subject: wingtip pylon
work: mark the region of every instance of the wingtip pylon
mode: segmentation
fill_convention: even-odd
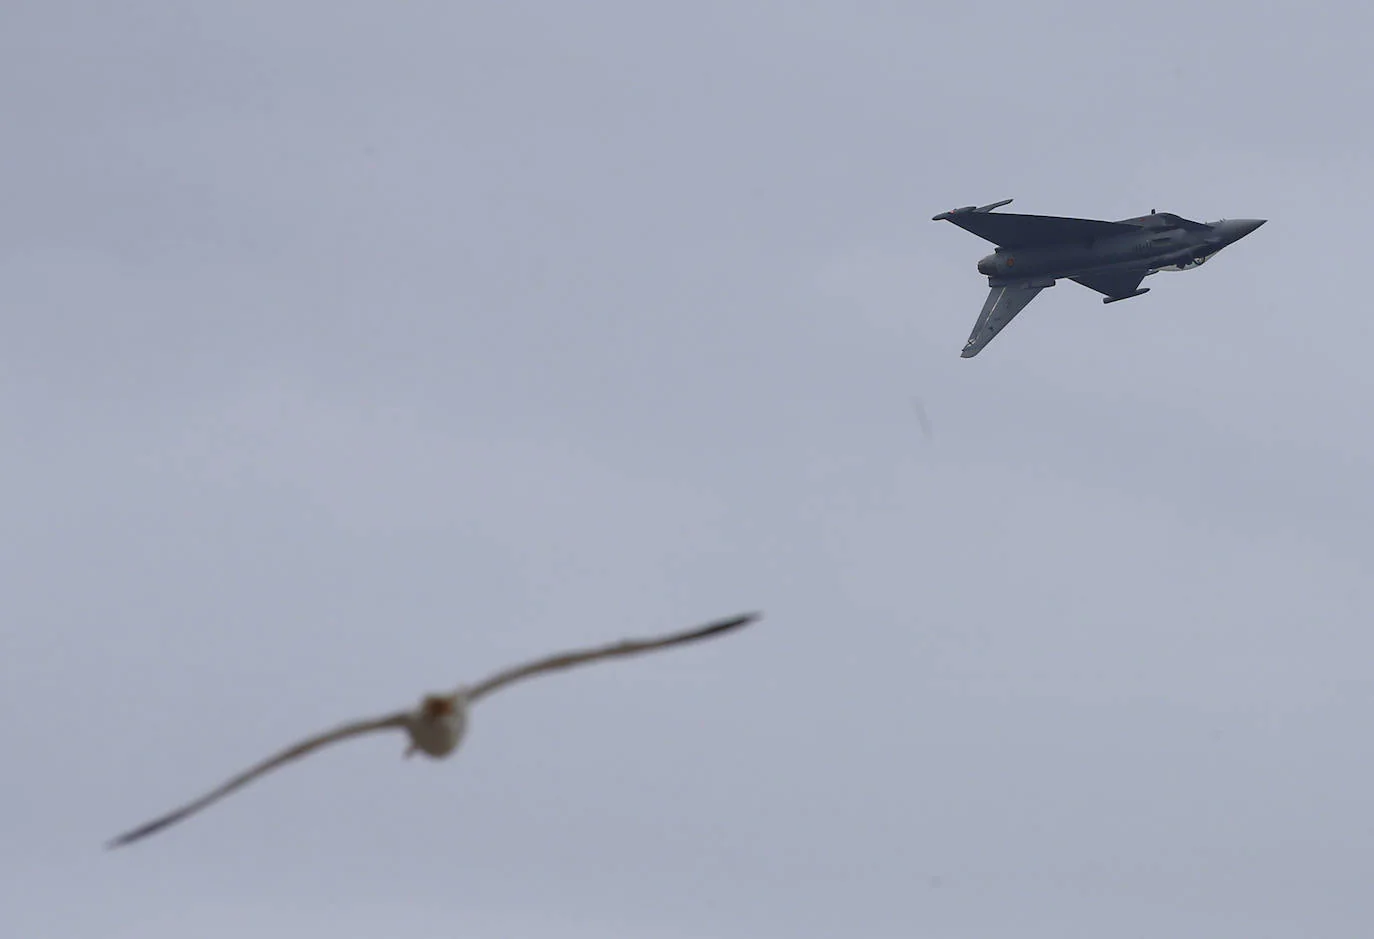
[[[992,211],[992,210],[1011,203],[1014,198],[1008,198],[1003,200],[982,206],[972,210],[977,213],[984,213]]]
[[[1011,203],[1013,199],[1009,198],[982,206],[964,206],[944,212],[932,217],[932,220],[946,220],[958,215],[987,213],[997,208]]]

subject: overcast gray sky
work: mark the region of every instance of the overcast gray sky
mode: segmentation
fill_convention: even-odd
[[[783,2],[9,3],[0,10],[0,424],[4,439],[0,592],[0,932],[18,937],[836,937],[1351,937],[1373,921],[1371,470],[1368,270],[1374,131],[1360,110],[1374,92],[1368,5]],[[931,214],[1012,196],[1019,211],[1121,219],[1157,208],[1193,218],[1262,217],[1270,224],[1195,272],[1154,276],[1149,296],[1109,307],[1074,283],[1044,293],[976,360],[958,358],[987,289],[973,265],[989,246]],[[480,704],[466,745],[451,761],[402,761],[396,737],[353,742],[272,775],[182,826],[115,854],[101,844],[308,732],[395,707],[535,653],[671,629],[755,608],[763,622],[708,645],[531,682]]]

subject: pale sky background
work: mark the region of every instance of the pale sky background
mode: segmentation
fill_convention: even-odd
[[[1060,939],[1354,937],[1374,923],[1374,706],[1369,301],[1374,13],[1364,4],[716,2],[86,3],[10,0],[0,8],[0,424],[4,439],[0,604],[0,932],[7,937],[507,937]],[[1271,221],[1197,271],[1151,277],[1149,295],[1114,306],[1069,281],[1043,293],[978,359],[958,358],[988,288],[973,266],[989,245],[930,215],[1012,196],[1012,211],[1122,219],[1151,210]],[[181,826],[114,854],[102,843],[304,735],[555,649],[674,629],[757,608],[760,624],[711,644],[521,685],[478,706],[466,745],[448,762],[402,761],[399,736],[349,743],[270,776]]]

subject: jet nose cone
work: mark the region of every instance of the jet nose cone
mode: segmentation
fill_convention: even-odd
[[[1233,223],[1235,231],[1234,240],[1238,240],[1253,232],[1266,223],[1266,219],[1235,219]]]

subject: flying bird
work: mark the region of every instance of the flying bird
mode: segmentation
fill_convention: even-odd
[[[922,429],[923,435],[928,442],[932,440],[933,433],[931,423],[925,409],[922,401],[918,398],[913,398],[913,405],[917,419]]]
[[[503,687],[529,677],[603,659],[628,656],[695,641],[734,630],[758,619],[762,614],[749,613],[685,631],[646,639],[632,639],[597,647],[565,652],[509,667],[472,686],[461,686],[448,695],[430,694],[423,697],[417,707],[388,715],[351,722],[301,741],[236,776],[205,795],[165,815],[129,831],[106,843],[110,849],[142,839],[198,812],[260,776],[323,747],[350,738],[384,730],[404,730],[410,740],[404,756],[409,757],[418,752],[437,759],[450,755],[463,739],[467,726],[469,705]]]

